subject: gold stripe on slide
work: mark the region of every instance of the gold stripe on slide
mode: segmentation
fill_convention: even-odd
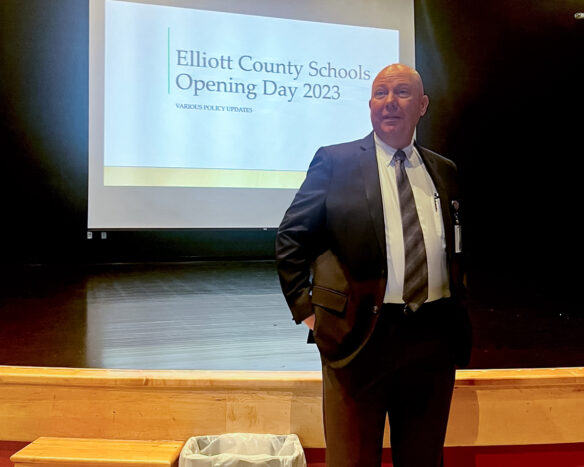
[[[171,187],[213,187],[236,188],[273,188],[298,189],[305,178],[306,172],[302,171],[249,170],[205,169],[163,168],[128,167],[117,167],[105,166],[104,171],[104,186],[148,186]]]

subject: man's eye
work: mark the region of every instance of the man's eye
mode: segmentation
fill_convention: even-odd
[[[376,98],[380,98],[383,97],[387,95],[387,92],[383,90],[379,90],[375,92],[374,95]]]
[[[410,94],[409,90],[403,89],[402,90],[398,90],[396,94],[400,97],[409,97],[410,95]]]

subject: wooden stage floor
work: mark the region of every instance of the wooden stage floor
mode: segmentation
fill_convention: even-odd
[[[280,291],[273,261],[202,261],[183,263],[36,266],[3,266],[0,299],[0,365],[48,366],[84,368],[240,370],[320,370],[320,363],[316,347],[307,344],[305,327],[294,325]],[[475,348],[470,368],[532,368],[582,366],[584,362],[584,314],[580,308],[574,309],[537,295],[517,292],[516,296],[501,292],[505,287],[483,285],[472,290],[470,310],[475,332]]]

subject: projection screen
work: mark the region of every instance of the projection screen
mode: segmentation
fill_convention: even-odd
[[[305,176],[310,160],[320,146],[361,138],[371,131],[368,103],[372,79],[383,66],[397,61],[414,66],[414,27],[413,0],[366,0],[351,2],[332,0],[243,0],[235,1],[172,0],[144,1],[90,0],[89,190],[88,228],[97,230],[132,229],[275,228]]]

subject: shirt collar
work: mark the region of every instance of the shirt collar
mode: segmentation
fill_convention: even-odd
[[[407,146],[403,148],[394,148],[382,141],[374,131],[374,138],[377,149],[378,154],[381,152],[383,156],[387,159],[387,164],[390,164],[393,158],[393,156],[398,149],[402,149],[406,156],[409,162],[414,166],[419,165],[420,161],[418,156],[414,152],[414,140],[412,139],[411,143]]]

